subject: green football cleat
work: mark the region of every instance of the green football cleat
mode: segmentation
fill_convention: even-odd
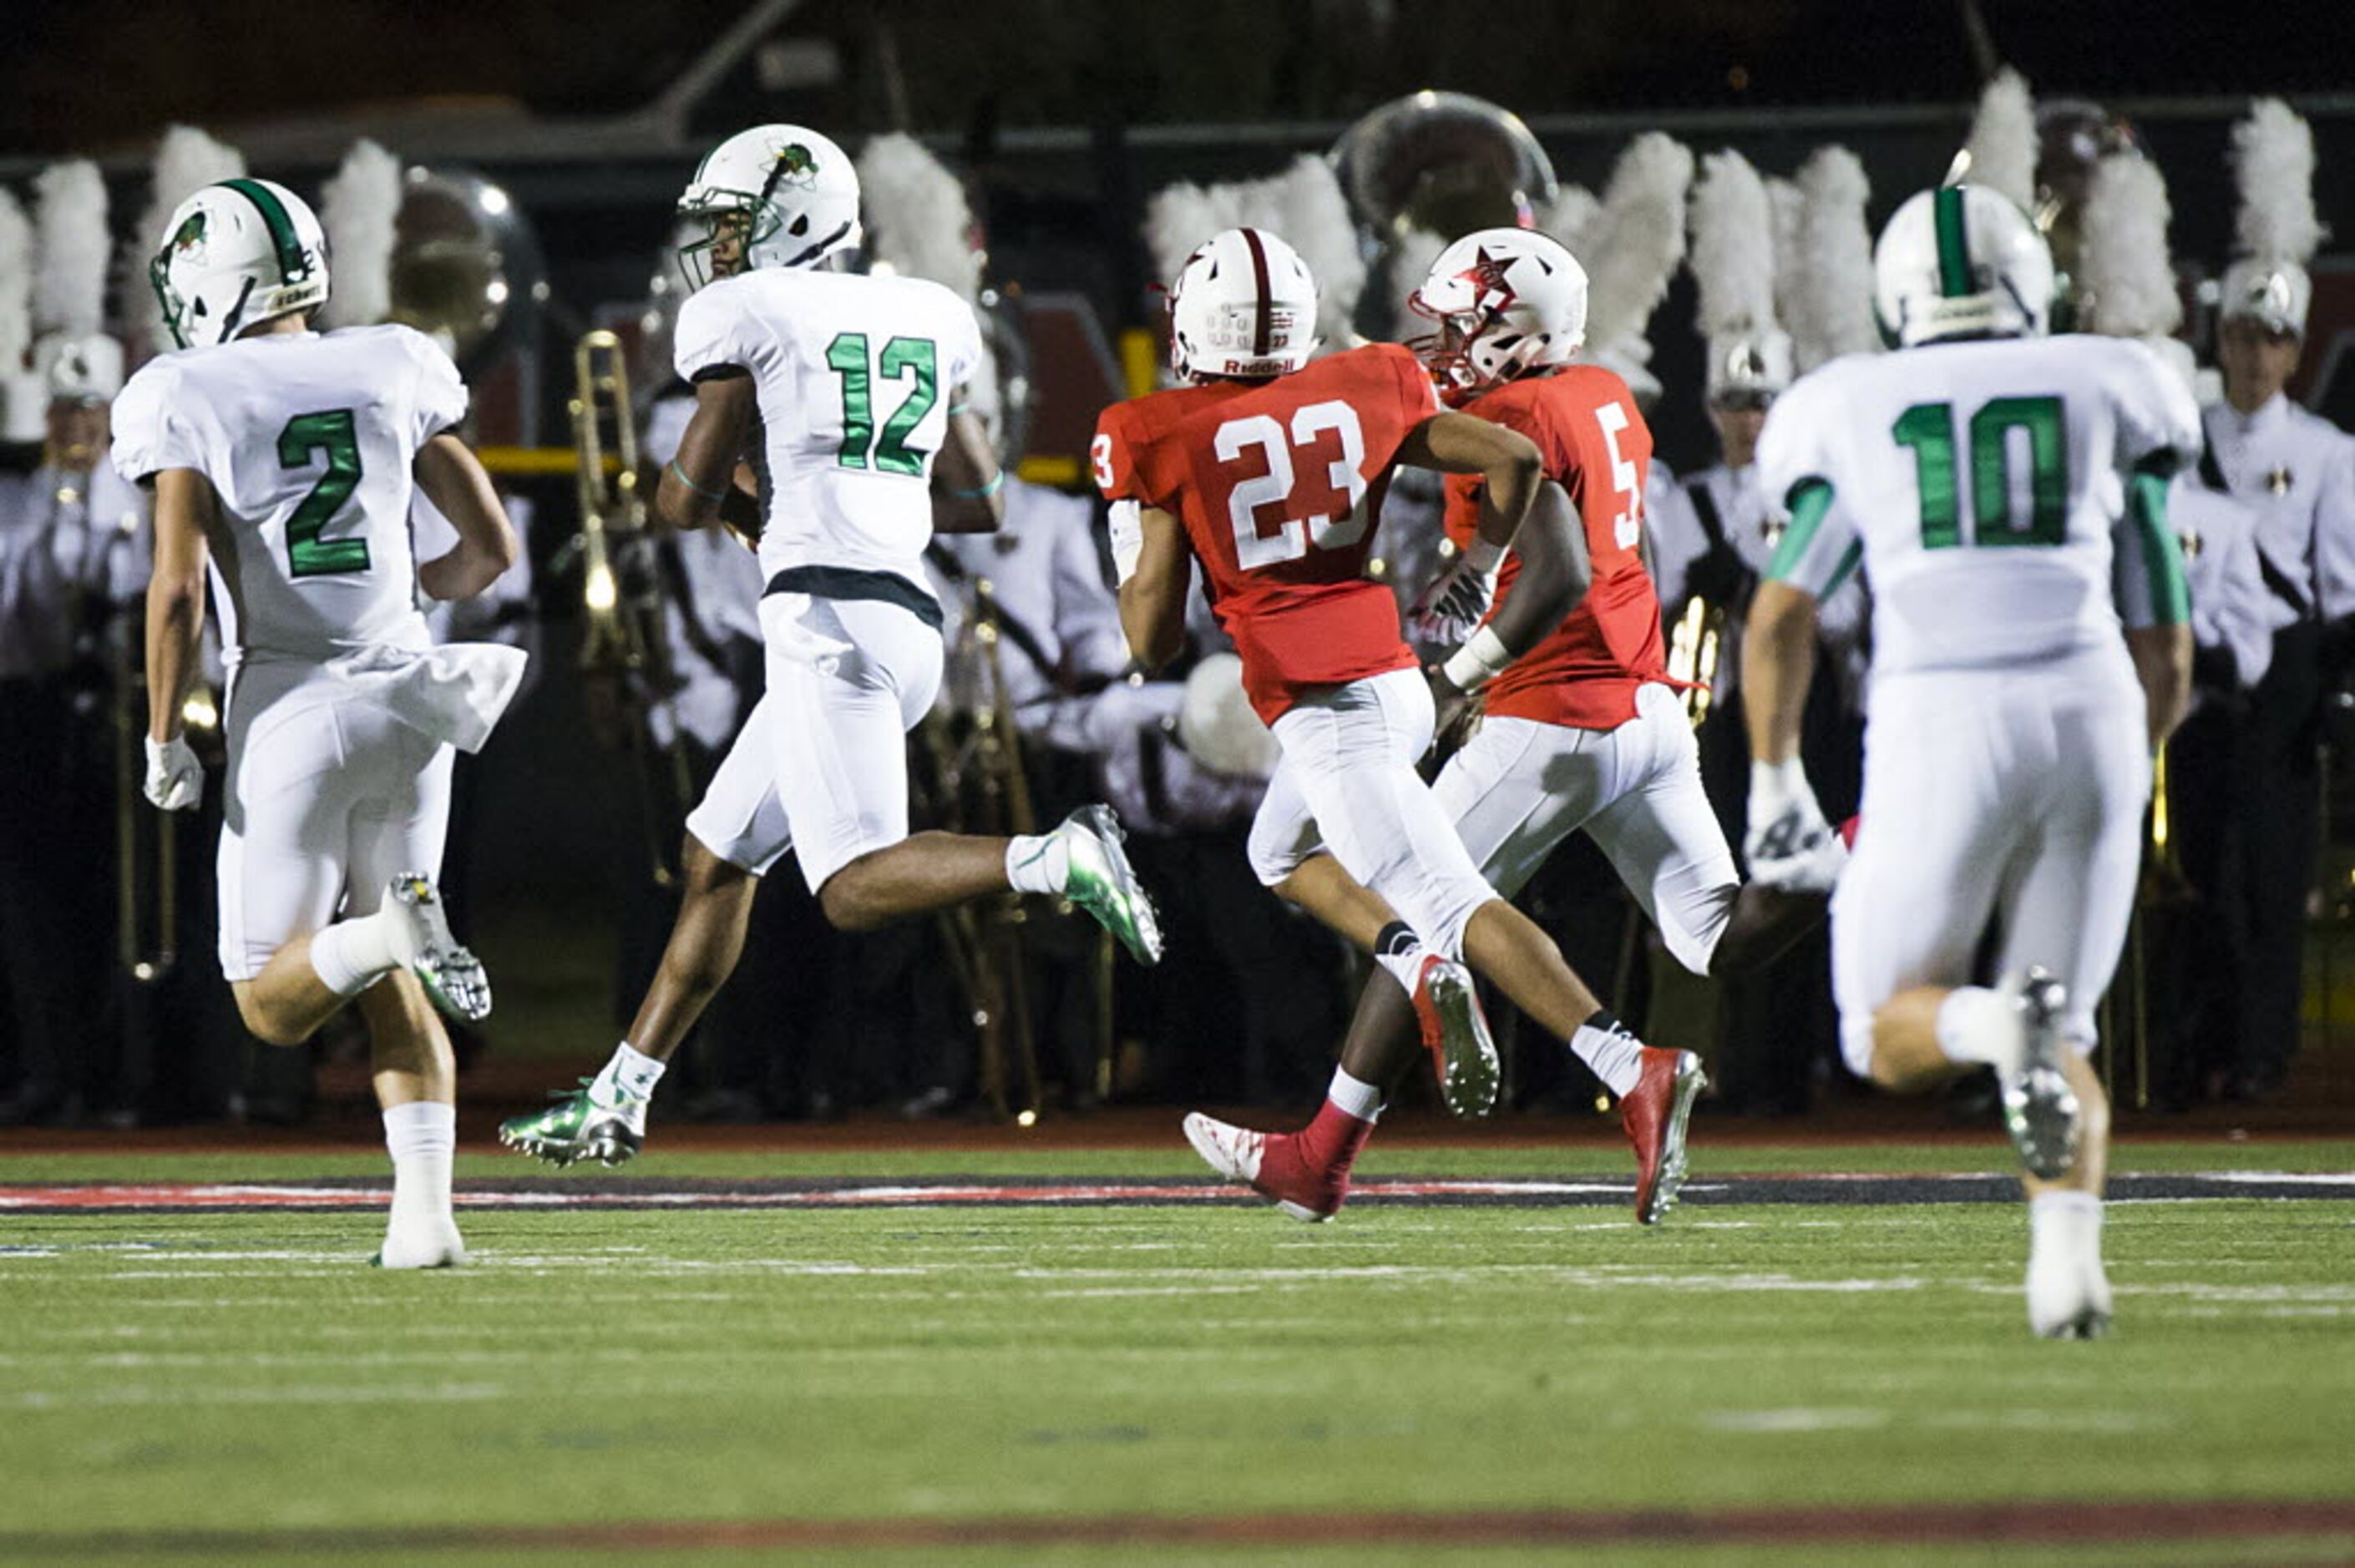
[[[1108,806],[1094,804],[1079,808],[1053,831],[1069,845],[1069,876],[1062,896],[1085,910],[1115,937],[1141,964],[1157,964],[1163,950],[1157,916],[1123,850],[1124,832]]]
[[[554,1092],[554,1104],[536,1114],[510,1118],[500,1124],[499,1138],[502,1145],[563,1169],[584,1160],[594,1160],[610,1168],[624,1164],[643,1147],[647,1099],[625,1095],[611,1107],[595,1104],[589,1090],[594,1079],[583,1078],[578,1090]]]
[[[470,950],[455,940],[433,881],[421,873],[404,873],[390,880],[387,900],[408,916],[405,966],[420,980],[433,1004],[446,1015],[465,1022],[480,1022],[492,1010],[491,989],[483,965]]]

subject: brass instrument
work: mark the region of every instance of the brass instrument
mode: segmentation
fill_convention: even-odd
[[[584,623],[580,659],[584,674],[605,683],[613,738],[631,754],[637,772],[650,873],[658,886],[669,887],[677,880],[680,835],[696,794],[695,770],[676,726],[668,744],[656,745],[648,718],[650,704],[677,689],[668,657],[656,542],[648,526],[625,356],[617,334],[599,329],[584,335],[574,348],[575,395],[568,406],[574,434],[580,530],[565,554],[578,558],[581,567]]]
[[[1712,704],[1712,687],[1723,643],[1722,632],[1727,608],[1694,596],[1688,603],[1684,612],[1670,629],[1666,669],[1672,679],[1683,683],[1682,697],[1689,720],[1696,729],[1706,720]]]
[[[150,726],[143,645],[127,614],[116,633],[107,636],[114,736],[117,960],[126,976],[142,986],[157,984],[175,969],[177,959],[177,814],[150,809],[144,794],[145,763],[144,741]],[[184,723],[190,731],[211,731],[218,726],[218,711],[210,691],[200,681],[184,705]]]
[[[1036,832],[1036,819],[1002,662],[1000,626],[993,586],[986,577],[965,575],[950,556],[942,572],[962,589],[966,608],[951,653],[953,717],[935,710],[918,726],[922,757],[929,765],[929,805],[943,829],[954,832],[1012,836]],[[1029,916],[1021,896],[1011,892],[943,911],[938,920],[954,974],[977,1034],[980,1086],[994,1112],[1028,1127],[1037,1120],[1041,1093],[1022,935]]]

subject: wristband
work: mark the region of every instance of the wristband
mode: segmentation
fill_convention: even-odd
[[[1479,689],[1512,662],[1514,656],[1491,627],[1484,625],[1450,655],[1442,667],[1442,673],[1460,690],[1467,693]]]
[[[1496,576],[1507,552],[1507,546],[1494,545],[1476,534],[1464,548],[1464,558],[1470,567],[1485,576]]]
[[[668,464],[670,471],[694,493],[705,499],[716,502],[725,501],[729,493],[725,490],[718,491],[707,490],[689,477],[675,458]]]
[[[1006,471],[1001,468],[985,485],[974,489],[954,488],[949,493],[955,499],[981,499],[996,494],[1003,489],[1006,477]]]
[[[1770,762],[1753,759],[1751,770],[1751,793],[1753,798],[1767,796],[1785,801],[1809,792],[1802,760],[1795,757],[1779,762]]]

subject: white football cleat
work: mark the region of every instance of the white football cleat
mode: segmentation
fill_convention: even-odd
[[[2023,1044],[2017,1074],[1998,1074],[2004,1125],[2028,1172],[2048,1181],[2067,1174],[2076,1164],[2083,1110],[2061,1065],[2060,1022],[2067,1003],[2065,989],[2054,976],[2039,968],[2030,968],[2016,985]]]
[[[390,1269],[425,1269],[461,1266],[468,1261],[468,1254],[455,1224],[453,1219],[436,1225],[422,1225],[389,1232],[380,1249],[372,1261],[376,1266]]]

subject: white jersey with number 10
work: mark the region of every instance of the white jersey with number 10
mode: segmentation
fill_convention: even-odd
[[[1956,342],[1838,359],[1805,376],[1774,404],[1760,440],[1759,467],[1770,503],[1791,518],[1769,574],[1824,599],[1861,564],[1873,591],[1874,673],[2036,663],[2120,641],[2120,626],[2169,619],[2164,601],[2181,597],[2176,553],[2149,513],[2126,502],[2139,474],[2160,480],[2199,451],[2199,417],[2187,389],[2153,353],[2131,341],[2088,336]]]
[[[764,575],[809,565],[889,571],[923,587],[922,553],[932,535],[930,467],[945,437],[952,394],[973,377],[983,358],[979,325],[969,305],[943,286],[912,278],[764,269],[712,282],[685,302],[676,328],[676,368],[688,381],[734,366],[755,379],[762,426],[755,460],[765,509],[760,555]]]

